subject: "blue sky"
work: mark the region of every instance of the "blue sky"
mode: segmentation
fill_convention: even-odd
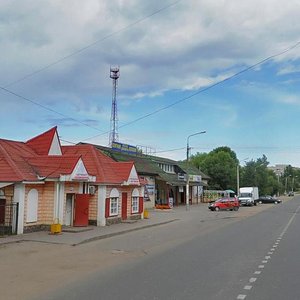
[[[277,0],[229,1],[194,0],[178,1],[97,0],[51,1],[11,1],[5,0],[0,2],[0,63],[1,67],[0,86],[10,91],[0,90],[0,138],[24,141],[56,125],[62,140],[76,143],[84,141],[107,146],[110,127],[112,84],[109,74],[110,66],[120,65],[120,77],[118,85],[119,142],[150,147],[159,155],[175,159],[185,159],[187,136],[196,132],[206,130],[206,134],[195,136],[189,140],[193,155],[197,152],[208,152],[219,146],[230,146],[241,160],[258,158],[265,154],[271,165],[284,163],[300,167],[300,142],[298,135],[300,108],[299,87],[300,59],[300,45],[206,91],[202,90],[300,42],[300,1],[291,0],[282,8],[282,2]]]

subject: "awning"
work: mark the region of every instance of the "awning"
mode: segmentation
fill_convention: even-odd
[[[14,184],[10,182],[9,183],[7,182],[0,182],[0,188],[1,188]]]

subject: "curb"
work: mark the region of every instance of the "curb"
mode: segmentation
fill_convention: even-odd
[[[179,220],[181,219],[175,219],[171,220],[163,222],[144,226],[126,230],[113,233],[111,233],[95,237],[87,239],[78,243],[70,245],[72,246],[76,246],[88,243],[95,241],[112,237],[128,233],[135,231],[139,231],[140,230],[158,226],[163,225],[174,222]]]

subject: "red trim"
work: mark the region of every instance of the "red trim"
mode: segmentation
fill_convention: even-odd
[[[127,218],[127,200],[128,196],[127,192],[122,192],[122,206],[121,204],[122,210],[121,214],[122,220],[126,220]]]
[[[108,218],[110,214],[110,198],[106,198],[105,201],[105,218]]]
[[[144,198],[143,197],[139,197],[139,212],[140,214],[143,213],[144,207],[143,208],[144,204]]]

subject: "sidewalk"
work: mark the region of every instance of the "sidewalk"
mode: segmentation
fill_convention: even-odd
[[[129,232],[166,224],[177,221],[188,216],[184,205],[170,210],[163,210],[149,209],[149,218],[140,220],[129,220],[121,223],[108,226],[99,227],[95,226],[81,227],[63,227],[61,234],[51,234],[47,231],[42,231],[11,236],[0,237],[0,245],[4,244],[22,242],[26,241],[48,243],[69,245],[74,246],[93,241],[127,233]],[[207,211],[207,204],[200,204],[190,206],[190,213],[192,214],[196,211]]]
[[[26,241],[57,244],[62,244],[74,246],[93,241],[107,238],[123,234],[156,226],[162,226],[173,222],[184,221],[196,218],[202,222],[206,220],[211,220],[224,217],[226,216],[225,212],[217,213],[211,213],[207,207],[207,203],[196,204],[190,205],[188,212],[185,205],[168,210],[163,210],[149,209],[149,218],[135,221],[129,220],[121,223],[108,226],[99,227],[95,226],[81,227],[63,227],[63,230],[61,234],[50,234],[49,231],[43,231],[11,236],[3,237],[0,236],[0,246],[4,244],[22,242]],[[233,216],[245,217],[258,212],[272,207],[272,205],[264,204],[251,208],[245,208],[241,207],[238,213]],[[293,198],[294,197],[280,197],[284,202]],[[232,216],[232,212],[227,212],[231,218]]]

